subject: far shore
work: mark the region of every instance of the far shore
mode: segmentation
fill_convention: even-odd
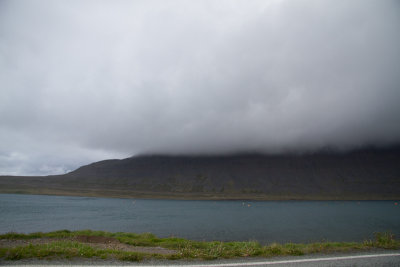
[[[309,201],[328,201],[341,200],[345,201],[382,200],[400,200],[400,196],[367,195],[294,195],[290,194],[284,195],[254,194],[245,194],[236,192],[231,194],[219,193],[199,193],[195,192],[191,193],[168,192],[147,192],[124,190],[114,190],[78,189],[64,189],[34,188],[21,186],[16,188],[0,188],[0,194],[19,194],[42,195],[65,196],[99,197],[104,198],[121,198],[144,199],[158,199],[181,200],[212,200],[216,201],[231,200],[242,200],[265,201],[286,201],[290,200]]]

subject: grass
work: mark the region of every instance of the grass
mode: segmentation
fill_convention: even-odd
[[[20,246],[13,248],[0,248],[0,257],[9,260],[18,260],[28,258],[46,259],[59,258],[70,258],[79,257],[90,258],[95,257],[105,259],[112,257],[122,260],[137,261],[141,260],[147,256],[146,254],[135,252],[129,252],[107,249],[97,249],[88,245],[77,242],[65,241],[57,241],[46,244],[42,244],[34,245],[30,244],[26,246]]]
[[[159,238],[150,233],[137,234],[133,233],[123,233],[119,232],[115,233],[100,231],[93,231],[89,230],[77,231],[62,230],[58,231],[45,233],[40,232],[28,234],[14,233],[9,233],[0,235],[0,239],[16,240],[21,239],[28,241],[32,239],[43,238],[50,238],[49,242],[44,244],[29,244],[24,246],[0,248],[0,258],[8,260],[17,260],[27,258],[49,259],[56,258],[72,258],[79,257],[90,258],[94,257],[102,259],[113,258],[129,261],[138,261],[151,258],[168,259],[210,259],[244,257],[266,257],[286,255],[302,255],[316,253],[325,253],[367,250],[375,248],[388,249],[400,249],[400,240],[396,240],[392,234],[388,232],[384,233],[375,233],[375,238],[360,243],[352,242],[325,242],[304,244],[296,243],[279,244],[275,243],[265,246],[260,245],[259,243],[254,241],[244,242],[223,242],[217,241],[207,242],[193,241],[175,237],[163,238]],[[98,236],[111,237],[116,239],[123,243],[135,246],[160,247],[176,250],[176,253],[171,255],[165,255],[135,252],[129,252],[118,250],[97,248],[85,243],[71,241],[73,237],[82,236]]]

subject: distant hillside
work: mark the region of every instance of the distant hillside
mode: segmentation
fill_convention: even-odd
[[[0,177],[0,192],[6,192],[104,196],[127,197],[174,198],[205,199],[400,199],[400,147],[386,149],[366,149],[345,153],[319,153],[303,155],[271,155],[249,154],[218,156],[138,156],[120,160],[106,160],[90,164],[64,175],[40,177],[18,177],[6,176]]]

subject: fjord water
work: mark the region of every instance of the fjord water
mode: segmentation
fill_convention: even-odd
[[[390,231],[399,237],[400,231],[400,206],[393,201],[202,201],[123,199],[33,195],[0,194],[0,232],[4,233],[12,231],[26,233],[40,231],[44,232],[63,229],[75,230],[82,229],[102,230],[114,232],[151,232],[160,237],[176,236],[197,240],[220,240],[224,241],[235,240],[239,241],[256,240],[264,244],[272,242],[309,242],[326,240],[331,241],[361,241],[372,237],[373,232]]]

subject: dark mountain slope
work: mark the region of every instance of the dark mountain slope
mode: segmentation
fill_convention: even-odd
[[[109,160],[97,162],[80,168],[66,175],[30,178],[24,177],[0,177],[0,186],[11,190],[13,184],[25,185],[25,188],[37,188],[70,192],[80,194],[151,197],[194,198],[246,198],[269,199],[389,199],[400,198],[400,147],[388,149],[367,149],[346,153],[320,153],[304,155],[269,155],[247,154],[224,156],[140,156],[119,160]]]

